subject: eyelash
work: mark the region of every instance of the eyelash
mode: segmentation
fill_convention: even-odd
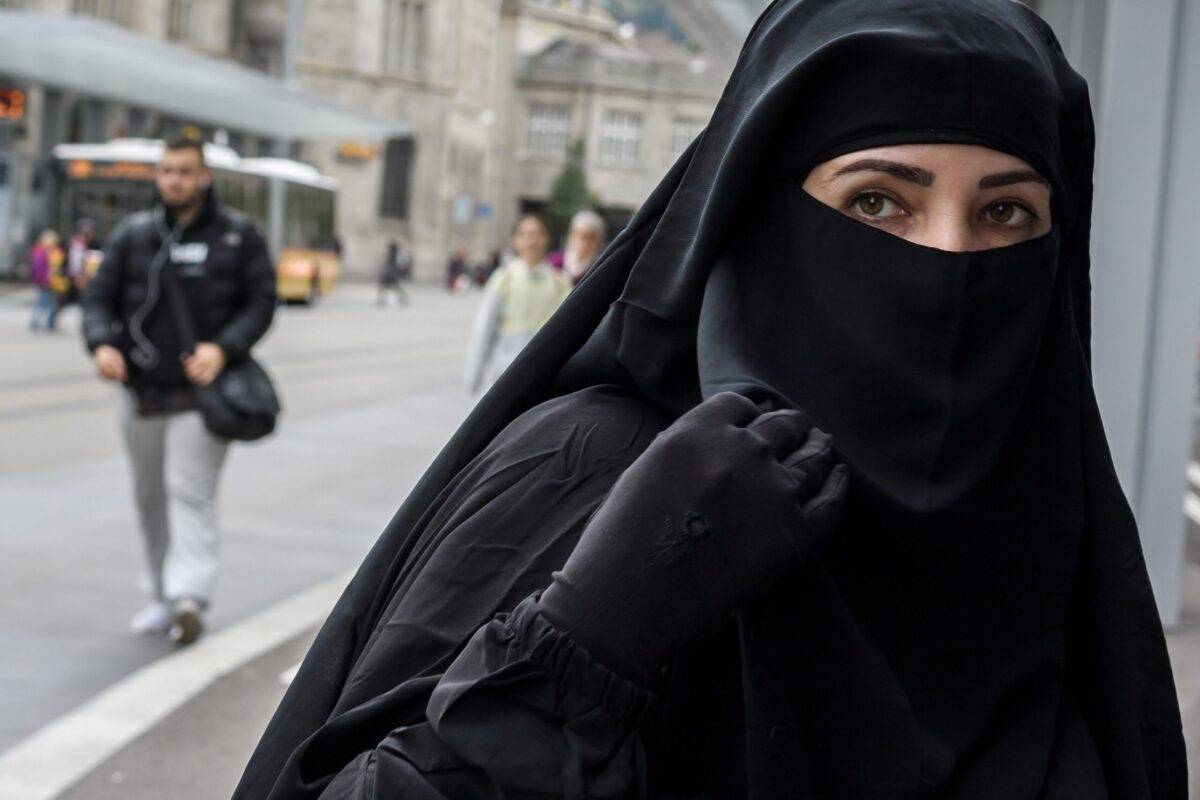
[[[885,199],[895,203],[903,209],[903,204],[896,198],[886,191],[875,189],[869,189],[860,191],[851,196],[846,204],[845,209],[856,217],[866,221],[870,224],[877,224],[890,221],[891,218],[882,218],[860,213],[857,209],[859,201],[864,198],[873,196]],[[1010,225],[989,221],[988,223],[997,227],[1013,229],[1025,228],[1034,226],[1040,219],[1036,211],[1025,202],[1014,199],[999,199],[988,204],[980,214],[985,216],[988,210],[996,206],[1005,205],[1011,205],[1025,212],[1029,217],[1029,221],[1022,225]]]

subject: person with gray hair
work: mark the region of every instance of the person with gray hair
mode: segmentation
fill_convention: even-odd
[[[574,214],[569,227],[567,244],[563,256],[563,270],[573,283],[577,284],[595,261],[605,244],[607,237],[607,226],[603,218],[596,211],[585,209]]]

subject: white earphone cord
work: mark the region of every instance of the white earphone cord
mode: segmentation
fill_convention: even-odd
[[[148,270],[148,289],[146,298],[130,318],[130,334],[136,343],[130,353],[131,360],[143,371],[153,369],[160,361],[160,352],[145,334],[143,326],[148,315],[157,303],[160,294],[161,272],[170,249],[182,227],[179,222],[168,231]],[[165,222],[156,216],[160,234],[166,229]]]

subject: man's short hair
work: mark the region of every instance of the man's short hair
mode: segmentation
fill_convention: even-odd
[[[196,152],[199,158],[201,166],[205,166],[205,159],[204,155],[203,144],[199,139],[189,136],[179,135],[166,140],[164,147],[164,152],[169,151],[192,150]]]

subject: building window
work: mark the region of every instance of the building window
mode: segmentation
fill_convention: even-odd
[[[384,154],[384,163],[380,202],[380,217],[404,220],[409,218],[410,195],[415,148],[412,137],[388,140]]]
[[[639,162],[640,156],[642,132],[642,117],[640,113],[618,110],[607,110],[602,117],[600,144],[600,159],[607,163],[617,165],[633,165]]]
[[[192,8],[192,0],[169,0],[167,8],[166,34],[168,39],[178,41],[187,39],[189,34]]]
[[[383,30],[383,71],[394,73],[409,73],[425,71],[426,65],[426,0],[386,0]]]
[[[526,149],[531,154],[542,156],[566,157],[570,118],[568,106],[559,104],[532,104],[529,109],[529,121],[526,142]]]
[[[671,150],[672,158],[676,158],[682,154],[703,129],[706,124],[702,121],[694,119],[677,117],[673,120]]]
[[[73,14],[98,18],[124,25],[128,25],[130,20],[128,0],[73,0],[72,7]]]

